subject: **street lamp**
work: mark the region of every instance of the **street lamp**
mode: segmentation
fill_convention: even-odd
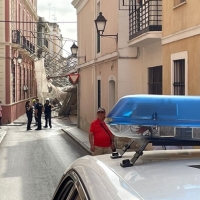
[[[20,53],[18,56],[19,57],[14,57],[13,60],[14,62],[14,60],[17,61],[18,64],[20,65],[21,64],[23,59]]]
[[[71,49],[72,56],[78,58],[84,58],[84,59],[86,63],[86,56],[77,56],[78,48],[78,47],[74,42],[73,45],[70,47]]]
[[[72,56],[77,56],[78,48],[78,47],[74,42],[72,46],[71,45],[71,50]]]
[[[97,31],[98,32],[103,34],[103,32],[104,32],[107,20],[105,18],[102,14],[102,12],[100,12],[99,15],[95,21],[94,19]]]
[[[21,64],[23,59],[21,55],[22,54],[19,54],[17,60],[18,63]]]
[[[102,12],[100,12],[98,17],[96,19],[95,21],[94,19],[97,31],[100,36],[105,37],[111,36],[116,37],[116,41],[118,41],[118,34],[114,35],[103,35],[103,31],[104,32],[107,20],[105,18],[102,14]]]
[[[26,92],[28,92],[28,88],[25,84],[23,87],[23,91]]]

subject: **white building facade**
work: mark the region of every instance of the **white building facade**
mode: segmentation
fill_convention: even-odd
[[[117,101],[123,96],[133,94],[162,94],[162,47],[161,43],[162,33],[162,1],[158,0],[152,1],[143,0],[143,1],[134,0],[130,1],[102,0],[75,0],[71,2],[77,10],[77,19],[79,56],[86,55],[86,62],[80,58],[77,68],[80,75],[78,86],[79,90],[78,95],[78,126],[88,132],[91,121],[96,117],[96,111],[99,106],[104,107],[108,113]],[[118,40],[113,36],[98,36],[94,21],[99,14],[100,11],[107,20],[106,26],[103,35],[118,35]]]

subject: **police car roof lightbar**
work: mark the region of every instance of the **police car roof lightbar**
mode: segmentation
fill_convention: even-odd
[[[120,153],[115,153],[110,157],[114,158],[121,157],[125,153],[132,143],[136,140],[140,143],[140,147],[136,152],[130,164],[134,164],[134,163],[142,153],[148,143],[152,143],[154,145],[193,146],[200,146],[200,97],[196,96],[181,96],[159,95],[130,95],[124,97],[119,100],[113,108],[108,114],[106,120],[107,125],[113,134],[119,137],[127,137],[132,138],[131,142],[130,142],[122,149]],[[124,164],[127,165],[127,160]]]

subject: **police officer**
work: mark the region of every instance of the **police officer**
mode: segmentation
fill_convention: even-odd
[[[44,108],[45,120],[45,124],[44,128],[47,128],[48,126],[48,121],[49,123],[49,127],[52,128],[51,121],[51,110],[53,106],[50,104],[50,102],[49,98],[46,98],[46,103],[44,104]]]
[[[28,120],[27,127],[27,131],[32,130],[30,126],[31,126],[32,119],[33,113],[33,109],[31,105],[30,101],[27,101],[25,107]]]
[[[42,130],[41,125],[41,118],[43,109],[43,105],[39,102],[39,99],[36,99],[35,114],[35,116],[37,120],[37,129],[34,130]]]

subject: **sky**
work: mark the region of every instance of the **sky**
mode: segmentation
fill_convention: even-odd
[[[73,1],[71,0],[38,0],[37,3],[37,12],[38,16],[43,17],[44,17],[46,21],[53,22],[75,22],[77,21],[76,10],[71,3]],[[70,47],[72,46],[73,42],[72,40],[76,41],[77,39],[77,23],[58,23],[59,26],[61,30],[61,33],[64,39],[63,41],[67,40],[65,39],[71,39],[66,41],[65,46],[65,50],[71,53]],[[64,50],[63,52],[63,56],[67,56],[66,52]]]

